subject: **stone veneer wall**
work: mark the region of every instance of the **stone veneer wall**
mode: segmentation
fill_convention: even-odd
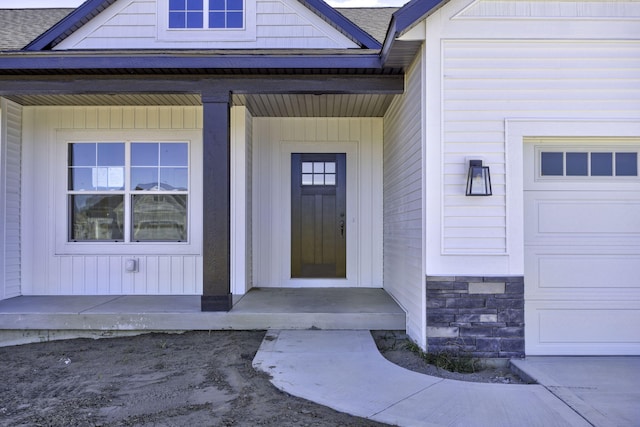
[[[450,277],[428,276],[426,281],[427,291],[427,349],[429,353],[446,352],[480,358],[507,358],[524,356],[524,280],[522,276],[500,277]]]

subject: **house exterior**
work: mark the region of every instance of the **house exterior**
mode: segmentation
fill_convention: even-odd
[[[640,1],[413,0],[392,14],[377,38],[345,17],[390,12],[369,10],[338,12],[319,0],[265,0],[184,2],[168,0],[89,0],[25,46],[0,52],[2,260],[0,299],[36,295],[201,295],[202,311],[226,311],[251,288],[360,287],[384,288],[407,313],[406,332],[427,351],[460,349],[485,358],[553,354],[640,354],[640,249]],[[465,195],[470,159],[489,167],[492,195],[475,197]]]

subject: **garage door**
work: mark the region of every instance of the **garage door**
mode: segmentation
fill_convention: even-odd
[[[638,172],[640,139],[588,140],[532,140],[525,142],[524,194],[525,256],[525,351],[529,355],[640,355],[640,180]]]

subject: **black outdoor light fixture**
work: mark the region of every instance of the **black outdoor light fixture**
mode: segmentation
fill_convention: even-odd
[[[482,160],[469,160],[469,167],[466,186],[466,196],[488,196],[492,195],[490,171],[488,166],[483,166]]]

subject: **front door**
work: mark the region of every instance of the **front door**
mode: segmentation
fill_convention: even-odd
[[[346,153],[291,153],[291,239],[291,278],[346,278]]]

